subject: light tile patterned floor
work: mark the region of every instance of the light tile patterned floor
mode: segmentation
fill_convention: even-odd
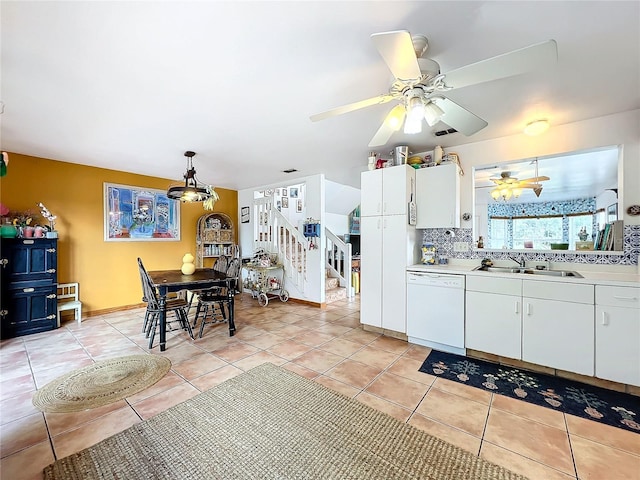
[[[183,333],[169,333],[167,351],[160,353],[157,346],[150,351],[141,329],[144,310],[140,309],[89,318],[79,326],[68,320],[59,330],[3,341],[0,346],[0,477],[13,480],[40,479],[42,468],[56,459],[76,452],[264,362],[273,362],[481,456],[527,476],[532,480],[607,479],[640,480],[640,435],[479,390],[417,372],[429,349],[361,330],[359,322],[359,302],[343,300],[332,304],[325,310],[275,300],[263,309],[246,294],[237,300],[237,334],[230,338],[225,324],[206,326],[203,338],[192,341]],[[141,353],[161,354],[173,360],[171,372],[157,384],[129,398],[101,408],[73,414],[41,414],[30,403],[34,391],[61,374],[109,357]]]

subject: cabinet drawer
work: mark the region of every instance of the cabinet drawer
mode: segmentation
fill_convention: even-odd
[[[596,297],[596,304],[631,308],[640,308],[640,287],[601,286],[599,285],[595,287]]]
[[[523,280],[522,295],[526,297],[554,300],[576,303],[590,304],[594,305],[594,285],[566,283],[539,281],[531,281]]]
[[[471,291],[509,295],[522,296],[522,280],[518,279],[483,276],[468,275],[466,278],[466,290]]]

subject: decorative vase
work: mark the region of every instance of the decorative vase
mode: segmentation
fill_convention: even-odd
[[[18,233],[18,229],[12,224],[7,220],[7,221],[0,226],[0,237],[5,238],[13,238],[17,237]]]
[[[28,226],[26,226],[22,228],[23,236],[25,238],[33,238],[34,234],[34,227]]]
[[[36,226],[35,228],[34,226],[34,237],[37,238],[43,238],[45,233],[45,229],[44,228],[40,226]]]
[[[194,263],[194,258],[192,254],[188,253],[184,255],[182,259],[183,263],[181,269],[183,275],[190,275],[194,273],[196,268]]]

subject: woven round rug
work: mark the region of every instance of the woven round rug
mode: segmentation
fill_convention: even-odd
[[[61,376],[48,383],[34,394],[32,401],[33,405],[41,411],[57,413],[76,412],[103,406],[125,398],[141,391],[158,382],[171,369],[171,361],[167,358],[156,355],[131,355],[101,361]]]

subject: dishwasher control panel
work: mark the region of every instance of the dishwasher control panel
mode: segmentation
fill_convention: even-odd
[[[429,285],[453,288],[465,288],[465,276],[463,275],[442,274],[421,272],[407,272],[407,284]]]

